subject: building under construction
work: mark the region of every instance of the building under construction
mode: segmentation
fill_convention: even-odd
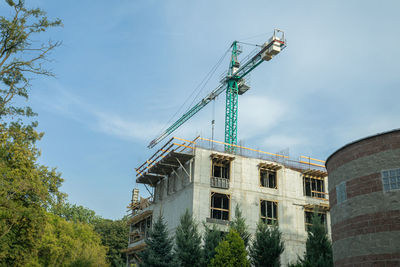
[[[126,249],[128,265],[139,262],[138,252],[145,248],[145,239],[154,220],[161,214],[167,223],[170,235],[174,235],[181,216],[187,208],[199,224],[200,231],[204,231],[202,222],[208,225],[217,225],[221,231],[227,231],[230,222],[234,216],[235,205],[239,205],[251,233],[255,233],[257,221],[262,220],[268,224],[278,223],[286,247],[281,257],[281,263],[284,267],[290,262],[296,261],[298,256],[303,256],[307,234],[307,228],[311,223],[311,217],[314,210],[319,212],[330,234],[330,220],[327,187],[327,174],[322,161],[303,156],[296,160],[290,159],[288,155],[276,154],[197,137],[193,142],[175,137],[170,140],[143,164],[137,168],[137,182],[145,185],[148,190],[149,198],[138,200],[138,191],[134,190],[133,199],[131,205],[132,215],[129,221],[130,228],[128,249]],[[227,153],[226,145],[232,148]]]

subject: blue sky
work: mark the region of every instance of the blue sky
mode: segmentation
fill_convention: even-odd
[[[251,75],[251,90],[239,98],[239,138],[246,146],[274,152],[289,148],[291,156],[301,154],[324,159],[341,146],[355,139],[399,127],[400,119],[399,90],[400,50],[399,1],[163,1],[159,0],[73,1],[27,0],[27,6],[44,8],[50,17],[60,17],[65,27],[49,31],[43,38],[63,41],[63,45],[52,54],[53,61],[48,66],[57,74],[57,78],[38,78],[33,81],[29,103],[38,114],[39,129],[46,133],[39,145],[42,151],[41,163],[58,168],[65,180],[62,190],[69,195],[69,201],[93,209],[101,216],[115,219],[124,216],[135,178],[134,168],[144,161],[153,151],[146,148],[149,141],[156,136],[235,39],[259,44],[268,39],[274,27],[284,29],[289,46],[273,60],[261,64]],[[210,138],[214,105],[216,124],[216,139],[223,140],[224,109],[224,96],[220,95],[215,104],[210,104],[174,134],[191,140],[198,134]],[[217,78],[229,66],[226,59],[222,67],[199,95],[204,96],[218,85]],[[5,14],[6,5],[1,1],[0,15]]]

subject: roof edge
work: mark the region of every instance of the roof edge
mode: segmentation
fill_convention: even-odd
[[[338,149],[334,152],[326,159],[325,163],[325,167],[327,167],[327,165],[330,159],[336,154],[340,151],[352,145],[368,139],[370,139],[379,136],[389,134],[395,132],[400,132],[400,128],[396,128],[388,131],[382,132],[372,135],[362,138],[356,140],[346,144]]]

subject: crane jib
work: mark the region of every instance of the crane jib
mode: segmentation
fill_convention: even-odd
[[[163,132],[158,137],[151,141],[148,147],[152,148],[156,145],[162,140],[173,132],[205,106],[226,90],[227,82],[234,80],[237,82],[243,78],[250,72],[265,60],[269,60],[275,55],[280,52],[280,50],[287,46],[286,45],[284,35],[280,38],[275,38],[276,33],[280,32],[283,34],[283,31],[276,29],[274,31],[274,36],[270,40],[268,44],[263,46],[262,49],[241,66],[240,66],[238,70],[222,79],[219,86],[206,96],[202,99],[194,106],[185,113],[174,123]],[[264,53],[275,43],[279,44],[278,50],[272,49],[273,54],[268,51],[269,55],[269,58],[265,59]]]

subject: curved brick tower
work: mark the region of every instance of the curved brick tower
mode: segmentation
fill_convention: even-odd
[[[329,194],[330,198],[333,252],[335,266],[400,266],[400,129],[368,137],[351,143],[339,149],[328,158],[326,162],[329,178]]]

